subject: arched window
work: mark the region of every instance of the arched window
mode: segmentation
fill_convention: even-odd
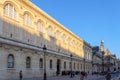
[[[40,68],[43,68],[43,59],[41,57],[39,63]]]
[[[52,69],[52,60],[50,60],[50,69]]]
[[[64,62],[64,69],[66,69],[66,62]]]
[[[74,64],[74,70],[76,67],[74,62]]]
[[[52,28],[50,27],[48,27],[48,35],[51,36],[52,36]]]
[[[30,68],[31,66],[31,61],[30,57],[27,57],[26,60],[26,68]]]
[[[71,69],[72,65],[70,61],[69,64],[69,69]]]
[[[14,56],[11,54],[9,54],[8,57],[8,68],[14,68]]]
[[[4,7],[4,14],[9,17],[15,19],[17,18],[17,14],[16,10],[13,5],[12,5],[8,3],[8,5],[7,3]]]
[[[56,33],[56,39],[59,39],[60,33],[58,30]]]
[[[62,37],[62,41],[65,42],[65,37],[67,36],[63,35]]]
[[[73,39],[72,44],[72,46],[75,47],[75,41]]]
[[[77,69],[79,69],[79,62],[77,65]]]
[[[71,39],[69,37],[67,41],[70,46],[70,41]]]
[[[24,24],[32,27],[32,19],[30,15],[26,13],[25,15],[24,13]]]
[[[37,25],[38,26],[38,30],[41,32],[45,31],[44,30],[43,23],[39,21]]]

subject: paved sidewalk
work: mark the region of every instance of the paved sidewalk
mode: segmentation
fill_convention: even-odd
[[[47,80],[80,80],[80,75],[77,75],[72,78],[69,76],[59,76],[47,77]],[[88,75],[87,78],[83,79],[86,80],[105,80],[104,77],[104,76],[97,75],[99,76],[95,75]],[[38,78],[37,76],[36,78],[32,78],[22,79],[25,80],[43,80],[43,77],[39,78],[41,77]]]

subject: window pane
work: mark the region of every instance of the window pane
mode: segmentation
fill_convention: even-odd
[[[39,61],[40,68],[43,68],[43,59],[40,59],[40,63]]]
[[[32,20],[30,15],[28,14],[24,14],[24,24],[32,27]]]
[[[13,55],[9,54],[11,55],[8,55],[8,68],[14,68],[14,59]]]
[[[30,68],[30,62],[31,64],[30,57],[27,57],[26,60],[26,68]]]
[[[6,5],[5,5],[4,9],[4,13],[5,15],[14,19],[18,18],[17,17],[17,13],[13,5],[9,4],[8,4]]]
[[[52,60],[50,60],[50,69],[52,69]]]
[[[48,35],[51,36],[52,36],[52,28],[50,26],[48,29]]]

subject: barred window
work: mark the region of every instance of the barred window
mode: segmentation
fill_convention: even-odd
[[[26,68],[30,68],[31,66],[31,61],[30,57],[27,57],[26,60]]]
[[[12,5],[8,3],[8,5],[7,3],[4,7],[4,14],[9,17],[15,19],[17,18],[17,12],[13,5]]]
[[[14,56],[11,54],[9,54],[8,57],[8,68],[14,68]]]
[[[43,59],[41,57],[39,63],[40,68],[43,68]]]
[[[26,13],[25,15],[24,13],[24,24],[32,27],[32,19],[30,15]]]

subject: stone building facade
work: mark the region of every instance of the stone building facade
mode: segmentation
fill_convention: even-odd
[[[75,71],[83,71],[83,60],[84,56],[83,45],[84,45],[83,40],[66,28],[61,24],[46,13],[32,3],[28,0],[0,0],[0,50],[0,80],[3,80],[8,78],[11,79],[18,78],[18,73],[21,69],[23,72],[24,78],[34,77],[38,77],[43,76],[44,70],[44,55],[45,53],[46,61],[46,68],[47,76],[51,76],[56,75],[56,73],[62,74],[62,71],[70,71],[71,69],[70,65],[72,64],[72,70]],[[44,44],[47,47],[46,52],[43,52],[43,48]],[[71,53],[74,56],[70,57]],[[72,58],[72,63],[71,61]]]
[[[92,46],[88,43],[85,41],[84,42],[83,49],[84,53],[84,57],[83,61],[84,71],[90,73],[92,73]]]

